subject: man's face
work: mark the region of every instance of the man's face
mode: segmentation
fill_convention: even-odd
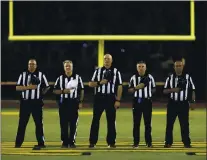
[[[29,60],[28,65],[28,69],[30,72],[34,72],[36,70],[37,66],[36,60]]]
[[[183,68],[184,66],[182,61],[176,61],[174,64],[174,68],[176,73],[179,74],[181,74],[183,72]]]
[[[144,63],[139,63],[141,64],[137,64],[137,70],[139,74],[144,75],[146,71],[146,64]]]
[[[72,72],[73,68],[73,67],[72,63],[68,63],[68,62],[64,64],[64,68],[65,72]]]
[[[111,66],[112,62],[112,56],[108,54],[104,56],[104,66]]]

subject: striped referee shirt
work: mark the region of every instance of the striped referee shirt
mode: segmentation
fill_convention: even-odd
[[[104,75],[106,71],[111,71],[112,75],[111,73],[112,78],[110,82],[109,80],[107,84],[104,84],[97,87],[95,87],[95,94],[100,93],[100,94],[111,95],[109,94],[113,95],[117,92],[116,91],[118,85],[122,85],[122,80],[121,76],[120,71],[119,71],[115,68],[112,67],[108,69],[104,67],[101,67],[96,69],[91,80],[93,82],[97,82],[102,80],[103,78],[104,80]]]
[[[184,90],[179,91],[181,92],[176,93],[174,92],[175,93],[170,93],[170,99],[177,101],[184,101],[188,100],[188,95],[189,89],[195,90],[195,86],[190,75],[188,74],[182,74],[184,75],[180,75],[187,80],[187,82]],[[167,77],[164,87],[164,89],[167,89],[176,88],[178,83],[178,76],[176,74],[172,74],[168,77]]]
[[[64,74],[58,77],[55,83],[54,88],[55,89],[62,90],[66,89],[66,87],[67,85],[70,80],[77,80],[78,82],[78,86],[74,91],[69,93],[70,94],[61,94],[60,97],[62,100],[67,99],[75,99],[79,98],[80,94],[80,90],[84,89],[84,87],[81,77],[77,74],[73,73],[69,78],[68,76]]]
[[[156,87],[154,79],[152,75],[150,74],[148,74],[148,76],[150,79],[149,84],[142,89],[136,90],[134,93],[134,97],[141,98],[151,98],[152,96],[152,89]],[[129,88],[134,88],[139,84],[141,80],[141,76],[138,74],[136,74],[132,76],[129,83]]]
[[[38,84],[36,89],[29,90],[23,91],[22,91],[21,95],[21,99],[28,100],[42,99],[43,98],[42,95],[42,89],[48,87],[49,87],[48,81],[47,80],[45,74],[43,74],[43,73],[39,71],[35,71],[34,73],[28,72],[30,71],[26,71],[21,74],[20,75],[18,80],[17,85],[24,86],[28,86],[30,85],[31,77],[34,76],[38,77],[40,81],[40,84]]]

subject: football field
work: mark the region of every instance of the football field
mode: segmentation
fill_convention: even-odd
[[[193,148],[184,148],[181,142],[180,126],[177,118],[174,127],[174,143],[172,148],[163,148],[164,144],[166,121],[166,109],[159,108],[153,109],[152,122],[152,130],[153,148],[146,148],[144,141],[144,129],[143,118],[141,124],[141,143],[139,149],[133,149],[132,146],[133,142],[132,135],[132,114],[131,109],[126,108],[117,110],[117,119],[116,123],[117,133],[117,138],[116,140],[117,148],[113,149],[108,149],[105,141],[106,131],[106,118],[105,113],[103,113],[100,124],[99,136],[99,140],[95,149],[88,149],[88,142],[92,117],[92,109],[81,109],[79,113],[79,118],[76,142],[77,148],[75,149],[61,149],[60,131],[58,109],[44,109],[44,128],[46,144],[47,148],[40,150],[32,150],[32,146],[36,144],[35,129],[33,120],[31,116],[26,130],[25,141],[21,149],[14,148],[14,144],[18,123],[18,109],[7,109],[3,108],[1,114],[1,152],[3,160],[20,160],[24,159],[33,160],[41,160],[45,159],[56,160],[65,160],[71,159],[82,160],[87,159],[94,160],[117,159],[122,160],[153,159],[157,160],[164,159],[173,160],[178,158],[183,160],[192,159],[204,160],[206,157],[206,109],[197,109],[190,112],[190,134]],[[92,155],[82,155],[86,152],[90,152]]]

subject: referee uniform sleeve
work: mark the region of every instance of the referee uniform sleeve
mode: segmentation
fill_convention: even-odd
[[[43,82],[46,88],[49,87],[49,84],[46,78],[45,74],[43,74]]]
[[[93,82],[97,81],[97,78],[98,70],[96,69],[91,80]]]
[[[118,70],[117,75],[117,85],[122,85],[122,80],[120,72]]]
[[[78,86],[78,88],[82,90],[84,89],[84,85],[83,84],[82,79],[79,75]]]
[[[134,88],[135,86],[134,80],[134,76],[132,76],[129,82],[128,87],[129,88]]]
[[[191,75],[189,79],[190,81],[190,88],[193,90],[195,90],[195,86],[193,82]]]
[[[169,76],[166,80],[164,87],[164,89],[169,89],[170,87],[170,81],[169,83],[170,79]]]
[[[44,82],[45,86],[48,87],[50,86],[44,73],[43,76],[42,75]]]
[[[151,74],[149,77],[150,77],[152,84],[152,88],[155,88],[156,86],[154,78]]]
[[[18,79],[17,84],[18,86],[23,85],[22,81],[23,83],[23,77],[21,73]]]
[[[60,87],[60,77],[58,77],[55,83],[54,88],[54,89],[58,89],[59,91]]]

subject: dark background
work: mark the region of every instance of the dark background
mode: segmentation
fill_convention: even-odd
[[[160,34],[169,35],[167,34],[186,35],[190,34],[190,6],[189,2],[14,2],[14,35],[41,34],[63,34],[84,35],[97,34],[102,35],[107,34],[114,35],[129,34],[133,35]],[[196,41],[191,42],[159,41],[154,42],[150,41],[121,41],[117,42],[109,41],[105,41],[105,51],[112,54],[114,61],[114,66],[118,68],[122,73],[123,81],[127,82],[135,70],[135,65],[138,60],[145,60],[150,71],[157,81],[165,81],[166,76],[172,71],[173,60],[182,56],[186,59],[186,70],[193,76],[197,91],[197,100],[206,100],[207,80],[207,55],[207,16],[207,2],[195,2],[196,37]],[[16,42],[8,41],[8,2],[2,2],[1,9],[2,16],[1,19],[1,40],[2,44],[1,57],[1,81],[17,81],[19,75],[27,66],[28,58],[36,58],[40,69],[46,73],[48,81],[55,81],[57,77],[62,71],[62,60],[69,59],[74,61],[75,71],[82,76],[84,82],[89,81],[97,64],[98,44],[96,41],[86,41],[32,42]],[[2,86],[2,99],[12,99],[16,98],[15,86]],[[162,86],[159,86],[158,92],[156,98],[158,100],[162,99]],[[86,88],[86,93],[92,93],[93,90]]]

